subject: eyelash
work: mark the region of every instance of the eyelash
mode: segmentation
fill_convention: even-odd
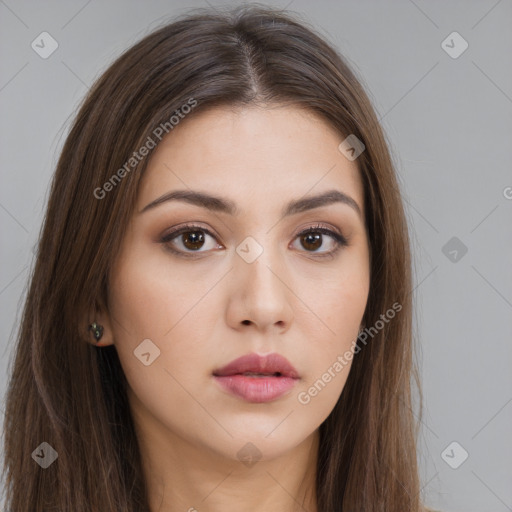
[[[167,250],[176,255],[184,257],[193,257],[201,252],[209,252],[207,251],[196,251],[186,252],[173,248],[170,244],[174,239],[185,233],[197,231],[203,232],[216,239],[216,236],[208,229],[198,225],[192,224],[187,224],[162,236],[160,242],[165,245]],[[336,248],[326,253],[317,253],[314,251],[305,251],[314,255],[315,257],[320,259],[327,258],[332,259],[337,252],[343,247],[347,247],[349,245],[347,240],[342,234],[321,225],[317,225],[308,228],[298,233],[295,238],[311,233],[319,233],[330,236],[336,243]]]

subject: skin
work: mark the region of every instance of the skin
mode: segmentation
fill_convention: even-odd
[[[319,427],[335,406],[350,372],[350,361],[306,406],[297,399],[334,364],[338,356],[349,350],[359,331],[369,292],[369,250],[364,217],[346,204],[334,203],[283,218],[280,211],[288,201],[336,189],[352,197],[364,213],[363,188],[356,162],[348,160],[337,148],[344,138],[317,115],[290,105],[239,109],[217,108],[186,117],[158,145],[142,180],[136,208],[111,275],[108,307],[97,315],[105,330],[101,345],[115,344],[129,384],[128,396],[139,440],[152,511],[214,511],[290,512],[296,510],[316,511],[315,478]],[[251,351],[263,355],[276,352],[286,357],[298,371],[301,378],[289,393],[270,403],[249,403],[223,390],[212,376],[212,371]],[[140,213],[143,208],[164,193],[186,188],[229,198],[241,211],[236,217],[180,201],[169,201]],[[340,247],[331,259],[318,257],[336,249],[336,241],[327,234],[311,247],[297,234],[315,225],[341,231],[350,245]],[[184,234],[165,244],[160,239],[173,228],[189,222],[210,230],[216,237],[204,233],[204,245],[195,251]],[[264,249],[254,262],[248,263],[235,250],[248,235]],[[147,367],[133,353],[143,339],[150,339],[161,352]],[[249,467],[236,455],[248,442],[256,446],[262,458]],[[190,254],[190,258],[170,253],[169,246]]]

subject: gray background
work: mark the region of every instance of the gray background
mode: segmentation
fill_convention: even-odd
[[[277,0],[267,3],[301,13],[346,56],[367,89],[387,133],[403,190],[413,242],[416,314],[415,325],[425,401],[419,454],[423,483],[422,495],[427,504],[447,512],[470,511],[502,512],[512,510],[512,371],[512,274],[511,267],[512,229],[512,4],[511,0],[449,1],[398,0],[385,2]],[[159,1],[141,2],[55,1],[39,2],[0,0],[1,71],[0,76],[1,183],[0,192],[1,262],[0,281],[0,391],[3,397],[6,385],[6,374],[33,256],[32,250],[40,228],[52,172],[76,107],[95,78],[124,50],[165,20],[192,7],[207,7],[207,2]],[[60,46],[48,59],[42,59],[30,46],[42,31],[48,31]],[[458,58],[453,58],[443,49],[442,42],[455,30],[470,44]],[[452,52],[461,49],[461,41],[448,39]],[[461,462],[464,449],[470,456],[455,470],[442,457],[455,466]]]

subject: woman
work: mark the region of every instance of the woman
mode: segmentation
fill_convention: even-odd
[[[416,425],[412,414],[411,377],[417,378],[412,355],[411,273],[408,234],[399,188],[383,134],[365,91],[340,55],[301,21],[276,10],[252,5],[224,13],[202,10],[183,17],[151,33],[116,60],[90,90],[69,133],[56,170],[21,325],[6,406],[5,457],[8,508],[14,511],[172,511],[185,510],[318,511],[422,511],[416,454]]]

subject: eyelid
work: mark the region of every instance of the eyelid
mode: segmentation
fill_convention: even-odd
[[[317,222],[312,225],[307,225],[309,226],[299,228],[295,234],[294,233],[294,238],[306,232],[313,231],[323,232],[328,235],[332,237],[331,233],[338,235],[339,239],[344,241],[348,243],[348,238],[339,228],[327,223]]]
[[[194,221],[190,223],[185,223],[181,225],[175,226],[169,231],[164,233],[160,238],[163,239],[171,237],[169,236],[180,234],[184,232],[196,230],[203,231],[216,239],[221,238],[208,228],[195,223]]]

